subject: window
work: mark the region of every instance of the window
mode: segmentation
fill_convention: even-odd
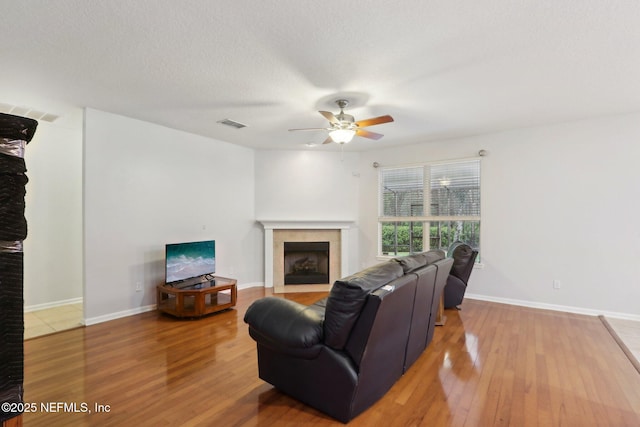
[[[380,214],[379,218],[381,255],[395,256],[435,249],[447,250],[452,243],[461,241],[479,250],[480,222],[480,161],[475,159],[401,167],[391,167],[380,169]]]

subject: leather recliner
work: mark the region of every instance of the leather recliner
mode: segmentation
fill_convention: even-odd
[[[448,251],[448,257],[453,258],[453,263],[444,291],[444,308],[453,308],[458,306],[462,303],[469,279],[475,263],[478,252],[468,245],[461,242],[455,242],[450,247]]]

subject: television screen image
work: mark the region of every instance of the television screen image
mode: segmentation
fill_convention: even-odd
[[[215,273],[215,240],[207,241],[183,243],[171,244],[166,244],[166,283],[178,282],[193,278]]]

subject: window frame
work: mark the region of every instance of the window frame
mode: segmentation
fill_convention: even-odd
[[[377,246],[378,259],[387,259],[399,256],[396,245],[396,255],[383,254],[383,224],[388,223],[422,223],[423,234],[422,239],[422,251],[426,251],[431,249],[430,223],[452,221],[477,222],[478,232],[477,248],[480,252],[482,215],[481,203],[482,185],[482,166],[481,157],[466,158],[435,161],[382,167],[378,172],[378,214],[377,223],[378,227]],[[477,163],[478,171],[479,202],[477,207],[479,215],[433,215],[430,211],[425,214],[424,207],[432,204],[431,189],[431,167],[442,165],[452,165],[462,163],[473,163]],[[422,189],[423,193],[422,203],[423,211],[421,216],[394,216],[384,215],[384,188],[383,175],[385,171],[415,168],[423,167]],[[480,263],[480,256],[477,256],[476,263]],[[410,236],[410,249],[412,241]]]

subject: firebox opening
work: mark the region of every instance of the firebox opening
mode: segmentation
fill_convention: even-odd
[[[285,285],[306,284],[325,284],[329,283],[329,242],[284,242],[284,279]]]

